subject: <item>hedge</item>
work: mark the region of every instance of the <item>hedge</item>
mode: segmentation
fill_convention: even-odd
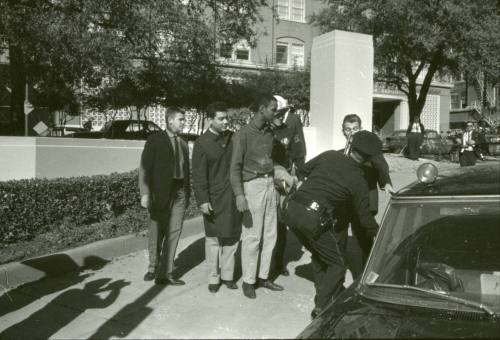
[[[0,183],[0,243],[10,243],[29,240],[36,236],[56,228],[76,227],[94,223],[109,220],[122,214],[128,210],[135,210],[140,209],[140,200],[138,186],[138,170],[125,173],[84,177],[44,179],[13,180]],[[193,199],[187,215],[194,215],[193,211],[197,210]]]

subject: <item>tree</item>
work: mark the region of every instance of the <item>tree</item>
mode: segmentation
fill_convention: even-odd
[[[500,42],[499,3],[495,0],[473,1],[461,0],[327,0],[328,6],[312,20],[324,31],[339,29],[364,33],[373,35],[375,54],[375,80],[383,82],[390,86],[395,86],[407,96],[409,108],[410,117],[419,116],[423,109],[432,80],[439,76],[455,74],[472,69],[480,68],[486,72],[498,72],[500,64]]]
[[[288,100],[296,109],[309,110],[310,82],[310,76],[309,67],[304,70],[297,70],[285,71],[270,69],[262,70],[256,73],[241,73],[237,75],[240,80],[232,83],[225,82],[221,86],[222,90],[216,91],[218,98],[225,101],[232,107],[241,107],[248,106],[257,98],[263,94],[275,94],[280,95]]]
[[[80,103],[83,99],[100,107],[134,107],[139,108],[156,103],[181,103],[203,91],[201,87],[211,83],[216,75],[214,61],[216,41],[222,40],[232,42],[245,38],[252,42],[258,17],[258,7],[265,5],[265,0],[238,1],[234,0],[172,0],[166,1],[148,0],[0,0],[0,34],[8,47],[10,56],[11,108],[11,121],[21,128],[24,119],[23,110],[27,82],[37,95],[29,98],[37,105],[43,104],[55,110]]]

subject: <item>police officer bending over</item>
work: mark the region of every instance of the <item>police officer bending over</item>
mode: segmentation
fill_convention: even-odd
[[[315,307],[310,316],[314,318],[334,299],[344,290],[344,282],[346,267],[333,230],[333,226],[337,218],[348,206],[352,206],[359,219],[361,227],[365,229],[367,234],[373,238],[379,229],[369,206],[369,190],[360,165],[366,161],[372,156],[381,152],[381,142],[375,134],[367,131],[360,131],[353,136],[350,157],[346,157],[340,152],[331,150],[323,153],[308,162],[296,172],[299,178],[304,181],[296,193],[292,196],[285,212],[285,221],[301,242],[312,254],[312,262],[316,292],[315,301]]]

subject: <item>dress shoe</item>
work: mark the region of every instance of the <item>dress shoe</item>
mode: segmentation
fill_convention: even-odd
[[[251,299],[255,299],[256,297],[255,289],[253,284],[250,284],[243,282],[242,287],[243,292],[246,297]]]
[[[315,319],[323,310],[322,308],[316,307],[312,310],[311,315],[312,319]]]
[[[147,272],[144,276],[144,281],[151,281],[155,279],[155,274],[150,272]]]
[[[288,270],[289,269],[284,268],[281,272],[281,275],[284,276],[289,276],[290,274]]]
[[[217,293],[219,291],[220,285],[221,284],[209,284],[208,287],[209,292],[213,293]]]
[[[237,284],[233,281],[227,280],[222,280],[222,283],[229,289],[238,289],[238,288]]]
[[[284,289],[285,288],[280,285],[276,284],[268,280],[265,280],[259,279],[258,286],[261,287],[269,289],[273,291],[283,291]]]
[[[168,284],[173,285],[177,285],[177,286],[181,285],[185,285],[185,282],[181,280],[177,279],[176,279],[172,276],[171,275],[167,275],[167,278]]]

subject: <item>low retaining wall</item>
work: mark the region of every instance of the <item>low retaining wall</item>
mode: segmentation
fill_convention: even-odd
[[[87,176],[129,171],[138,168],[141,153],[144,146],[144,141],[93,139],[41,137],[14,137],[0,136],[0,181],[4,181],[16,179],[69,177],[78,176]]]

